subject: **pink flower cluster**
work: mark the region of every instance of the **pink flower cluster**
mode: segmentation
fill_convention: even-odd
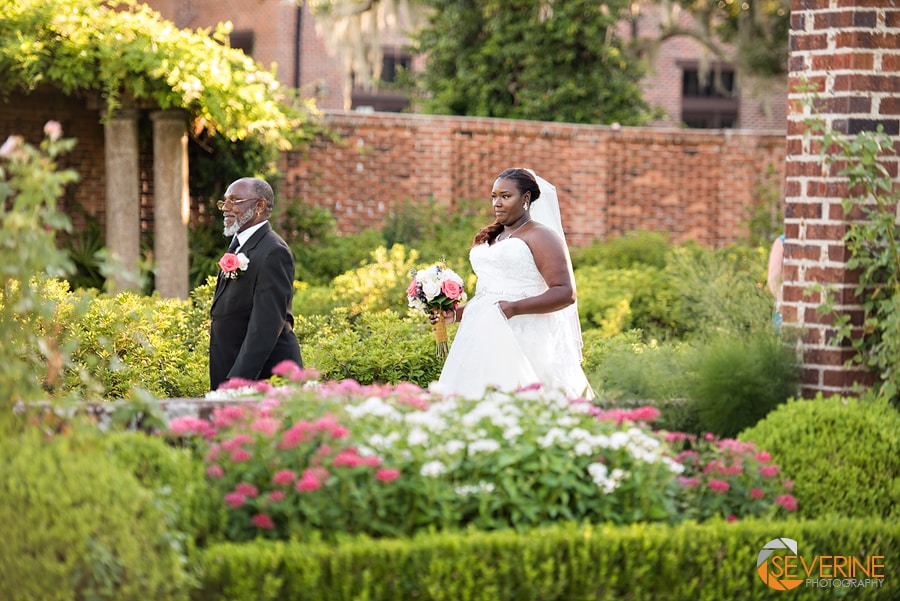
[[[731,439],[719,439],[709,433],[699,438],[676,432],[667,434],[666,440],[676,448],[683,448],[675,459],[685,467],[684,473],[677,479],[684,491],[684,511],[689,515],[701,519],[718,515],[732,521],[741,517],[761,516],[777,506],[789,512],[797,510],[796,499],[789,492],[793,485],[789,479],[779,480],[780,468],[771,462],[771,454],[756,448],[754,444]]]
[[[208,420],[186,417],[173,419],[169,424],[168,435],[180,438],[194,437],[197,443],[205,446],[206,474],[211,485],[219,489],[232,521],[247,524],[247,531],[270,531],[280,536],[278,530],[291,520],[290,516],[301,515],[309,508],[330,503],[331,492],[324,493],[320,500],[310,496],[321,490],[338,487],[347,482],[374,488],[402,478],[400,470],[385,466],[381,457],[360,450],[353,442],[351,429],[330,413],[308,420],[291,418],[291,408],[274,397],[261,401],[243,402],[215,409]],[[353,397],[390,394],[400,402],[415,407],[427,407],[422,389],[413,385],[367,387],[351,381],[323,384],[320,395]],[[301,380],[309,378],[310,372],[301,370],[294,365],[283,365],[278,368],[283,377]]]

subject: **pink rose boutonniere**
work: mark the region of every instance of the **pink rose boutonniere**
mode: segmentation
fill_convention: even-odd
[[[249,264],[249,258],[243,253],[225,253],[218,263],[223,272],[224,277],[231,279],[236,279],[242,271],[246,271]]]

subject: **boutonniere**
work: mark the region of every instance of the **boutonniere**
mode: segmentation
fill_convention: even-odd
[[[218,263],[223,272],[224,277],[231,279],[235,279],[240,275],[239,271],[246,271],[249,264],[249,258],[243,253],[225,253]]]

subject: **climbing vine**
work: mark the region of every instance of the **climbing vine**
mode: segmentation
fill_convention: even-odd
[[[897,162],[893,139],[885,133],[881,125],[874,131],[866,131],[853,136],[847,136],[835,131],[819,119],[808,120],[809,133],[821,135],[821,155],[826,166],[838,168],[838,176],[848,178],[848,197],[842,201],[842,208],[849,221],[843,240],[849,256],[846,267],[859,273],[859,280],[854,292],[864,311],[863,324],[854,324],[847,313],[833,313],[837,301],[833,292],[826,294],[819,314],[833,314],[836,336],[831,340],[834,345],[847,345],[855,351],[849,363],[866,367],[880,378],[879,393],[895,402],[900,401],[900,257],[897,244],[898,230],[895,214],[898,198],[893,179],[886,165]]]
[[[227,47],[230,24],[220,24],[216,29],[180,30],[152,9],[133,0],[0,0],[0,95],[7,96],[14,91],[29,92],[47,85],[68,94],[98,93],[111,114],[128,99],[156,104],[159,108],[184,108],[193,119],[193,132],[215,132],[233,141],[255,138],[284,150],[315,135],[315,107],[312,100],[302,101],[280,85],[273,72],[266,71],[240,51]]]

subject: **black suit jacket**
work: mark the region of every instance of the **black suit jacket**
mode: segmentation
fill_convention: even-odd
[[[284,360],[291,360],[303,366],[298,341],[293,331],[294,319],[292,313],[294,262],[292,253],[286,243],[265,223],[239,250],[249,258],[248,268],[233,279],[225,278],[220,271],[210,311],[211,318],[209,360],[210,386],[213,391],[224,381],[237,377],[253,380],[269,379],[273,367]]]

